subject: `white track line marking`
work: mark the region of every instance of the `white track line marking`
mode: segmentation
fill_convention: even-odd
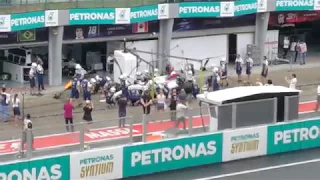
[[[283,168],[290,167],[307,164],[313,163],[320,162],[320,157],[319,159],[315,159],[311,160],[297,162],[293,163],[285,164],[274,166],[270,166],[268,167],[255,169],[243,171],[233,173],[225,174],[214,176],[202,178],[196,179],[192,179],[195,180],[210,180],[223,178],[227,177],[231,177],[241,175],[253,173],[264,171],[272,170],[277,169]]]

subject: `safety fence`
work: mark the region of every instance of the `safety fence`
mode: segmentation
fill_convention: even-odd
[[[187,137],[183,136],[175,139],[166,139],[156,142],[143,143],[90,150],[82,152],[72,152],[65,155],[46,157],[24,161],[12,162],[0,165],[0,178],[5,179],[57,179],[61,180],[80,179],[115,179],[142,175],[208,164],[226,162],[241,159],[260,156],[318,147],[320,146],[319,138],[320,134],[320,119],[305,120],[279,123],[269,125],[265,125],[220,131]]]
[[[188,108],[184,111],[172,111],[166,110],[162,112],[155,112],[148,115],[144,115],[137,113],[133,116],[126,117],[122,119],[107,119],[110,112],[103,115],[107,120],[95,120],[89,123],[83,122],[65,125],[62,115],[59,125],[50,123],[46,125],[36,126],[31,130],[17,130],[14,132],[0,132],[0,161],[3,162],[21,159],[29,159],[42,156],[53,155],[75,151],[81,151],[106,147],[111,147],[119,145],[126,145],[140,142],[144,143],[149,142],[156,142],[165,139],[174,139],[181,136],[192,136],[201,134],[229,129],[234,129],[248,127],[258,125],[275,123],[279,120],[284,121],[298,119],[294,112],[290,112],[291,109],[299,109],[295,105],[299,97],[294,96],[290,97],[286,97],[282,103],[285,108],[278,108],[278,100],[274,98],[262,100],[234,103],[218,106],[210,106],[203,103],[197,108]],[[82,114],[79,114],[73,118],[82,119]],[[278,117],[279,109],[282,114],[282,119]],[[261,106],[263,108],[256,108]]]

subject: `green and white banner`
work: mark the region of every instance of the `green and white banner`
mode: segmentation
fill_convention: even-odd
[[[124,147],[123,152],[123,177],[137,176],[139,175],[165,171],[172,170],[201,165],[222,162],[222,133],[221,133],[192,137],[181,138],[177,139],[159,142],[137,145]]]
[[[318,147],[320,146],[320,120],[308,120],[299,122],[287,123],[275,125],[269,125],[267,131],[268,135],[267,154],[272,154],[292,151]]]
[[[301,10],[318,10],[320,5],[319,0],[277,0],[276,3],[276,11],[284,11]]]
[[[18,162],[9,164],[4,164],[0,165],[0,180],[39,180],[70,180],[70,161],[69,156],[56,156],[58,157],[53,157],[27,161]]]

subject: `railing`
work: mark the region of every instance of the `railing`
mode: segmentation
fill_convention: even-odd
[[[220,106],[209,106],[202,103],[200,108],[189,108],[185,111],[173,111],[167,110],[146,115],[139,115],[136,117],[126,117],[124,123],[126,126],[119,128],[120,119],[102,120],[94,121],[90,124],[84,122],[66,126],[63,122],[63,116],[59,116],[62,123],[59,125],[47,125],[30,130],[11,132],[10,134],[0,133],[0,162],[12,161],[19,159],[29,159],[35,157],[65,153],[69,153],[75,151],[84,151],[88,149],[130,144],[140,142],[159,141],[163,139],[174,138],[184,136],[189,136],[228,129],[232,129],[275,123],[280,120],[284,121],[300,119],[294,116],[299,98],[295,96],[291,96],[285,98],[278,103],[278,99],[274,98],[229,104]],[[73,118],[77,119],[82,118],[79,113]],[[283,108],[278,109],[278,104],[282,104]],[[279,119],[279,111],[284,112]]]
[[[55,9],[63,9],[82,8],[109,7],[114,8],[129,7],[149,5],[155,4],[166,3],[190,2],[198,2],[202,1],[207,2],[220,2],[220,0],[0,0],[0,10],[1,14],[12,13],[19,13],[24,12],[35,11]],[[226,1],[236,1],[234,0],[223,0]]]

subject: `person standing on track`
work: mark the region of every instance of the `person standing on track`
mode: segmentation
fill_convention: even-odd
[[[119,128],[124,127],[125,127],[126,121],[127,105],[127,99],[124,95],[120,95],[120,97],[118,101],[118,106],[120,107],[118,107],[119,123]]]
[[[239,84],[242,80],[241,78],[242,70],[243,60],[240,55],[241,54],[238,54],[236,59],[235,62],[235,67],[236,73],[238,77],[238,82]]]
[[[9,120],[9,110],[10,96],[11,98],[10,93],[9,95],[6,91],[6,88],[2,88],[1,99],[0,98],[1,102],[1,106],[2,110],[1,108],[2,117],[4,122],[8,122]]]
[[[77,102],[78,106],[81,106],[81,102],[79,101],[80,91],[80,82],[78,78],[76,77],[75,77],[72,82],[71,87],[71,101],[75,100]]]
[[[296,89],[297,81],[296,74],[292,74],[292,78],[290,79],[289,80],[287,76],[286,75],[285,79],[289,85],[289,88],[294,89]]]
[[[320,100],[320,85],[318,85],[317,90],[317,99],[315,111],[318,112],[319,108]]]
[[[268,75],[268,67],[269,63],[267,58],[265,55],[264,58],[262,66],[262,70],[261,75],[262,83],[265,83],[266,79]]]
[[[169,103],[170,113],[171,121],[175,121],[176,119],[176,114],[177,98],[177,93],[176,89],[172,89],[172,92],[170,94],[170,105]]]
[[[151,107],[152,103],[152,98],[150,94],[149,90],[146,90],[143,94],[143,96],[141,98],[141,104],[143,108],[143,113],[146,115],[150,114]]]
[[[37,66],[36,72],[37,72],[38,88],[38,94],[40,95],[42,90],[45,90],[44,85],[44,70],[41,64],[39,63]]]
[[[66,127],[66,131],[69,132],[74,132],[73,117],[73,110],[74,108],[72,104],[72,99],[67,99],[65,104],[64,105],[63,110],[64,108],[64,115]]]
[[[177,128],[179,127],[180,123],[183,123],[183,128],[185,131],[186,127],[186,116],[187,106],[185,102],[179,101],[179,103],[178,103],[176,108],[177,110],[177,118],[175,126]]]
[[[83,99],[85,103],[87,100],[91,101],[91,89],[92,85],[91,84],[87,79],[86,77],[84,80],[83,78],[81,85],[82,85],[83,93]]]
[[[33,62],[30,69],[29,74],[30,89],[30,93],[32,96],[36,94],[33,93],[35,92],[36,82],[36,72],[37,64]]]
[[[247,55],[246,64],[246,68],[247,80],[250,81],[250,77],[252,72],[253,62],[252,57],[251,59],[251,55],[249,52]]]
[[[86,100],[86,103],[84,107],[83,108],[84,115],[83,116],[83,120],[86,121],[86,126],[85,128],[88,133],[90,130],[90,125],[91,125],[93,120],[92,117],[92,112],[94,107],[92,102],[90,100]]]
[[[19,119],[21,118],[20,103],[20,99],[18,98],[18,94],[14,94],[14,97],[12,101],[13,112],[15,120],[15,126],[18,126]]]

